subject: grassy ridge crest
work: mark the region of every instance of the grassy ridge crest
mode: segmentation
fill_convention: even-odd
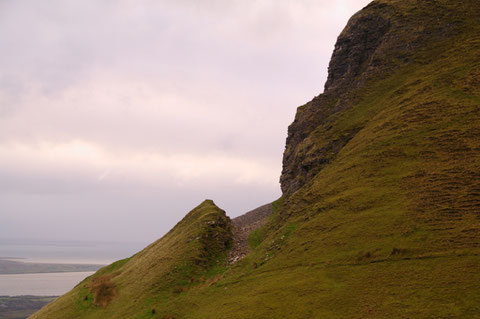
[[[130,258],[121,260],[103,268],[79,284],[71,291],[32,316],[31,318],[113,318],[120,316],[127,318],[151,318],[157,311],[154,305],[159,302],[166,302],[171,298],[183,293],[192,287],[203,284],[225,263],[226,252],[231,244],[231,228],[230,219],[226,216],[224,211],[219,208],[210,200],[206,200],[190,212],[166,235]]]

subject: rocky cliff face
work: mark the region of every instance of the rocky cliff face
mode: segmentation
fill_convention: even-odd
[[[212,201],[206,201],[193,210],[165,236],[132,257],[107,266],[30,318],[108,319],[131,318],[221,319],[226,318],[335,318],[478,318],[480,302],[480,107],[480,0],[376,0],[352,18],[340,36],[334,52],[324,93],[300,108],[289,130],[281,180],[285,197],[231,221]]]
[[[379,53],[375,54],[377,50],[387,38],[386,35],[391,27],[391,11],[393,10],[388,4],[375,2],[351,18],[349,22],[343,31],[339,36],[330,62],[328,78],[325,87],[325,92],[346,90],[349,87],[357,85],[356,81],[359,76],[365,73],[370,73],[372,69],[381,65],[383,61]]]
[[[460,33],[463,27],[461,18],[456,19],[454,11],[428,1],[418,1],[415,6],[408,4],[412,13],[430,10],[431,14],[420,19],[415,14],[407,15],[399,10],[401,1],[383,0],[373,2],[352,17],[338,38],[329,66],[328,78],[325,85],[324,93],[298,108],[294,122],[289,126],[283,161],[283,168],[280,180],[283,193],[288,195],[294,192],[311,180],[324,166],[332,161],[338,153],[362,128],[362,122],[333,132],[330,127],[335,126],[337,113],[350,107],[355,104],[358,91],[369,81],[385,77],[408,63],[429,64],[431,59],[412,61],[412,55],[433,42]],[[443,19],[448,19],[452,22],[444,23]],[[319,137],[328,142],[319,142]]]

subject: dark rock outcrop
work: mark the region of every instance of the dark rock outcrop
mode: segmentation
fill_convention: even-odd
[[[398,12],[395,5],[388,4],[392,1],[383,0],[373,2],[353,16],[338,38],[331,60],[324,92],[306,104],[298,108],[294,122],[289,127],[283,161],[283,168],[280,180],[282,192],[288,196],[310,181],[324,166],[332,161],[338,153],[362,128],[361,124],[348,126],[341,131],[331,132],[330,128],[335,127],[336,114],[353,106],[360,90],[371,80],[387,77],[397,70],[400,66],[409,63],[427,64],[431,62],[428,56],[423,60],[412,61],[412,53],[418,52],[435,41],[458,32],[462,26],[462,22],[446,15],[454,14],[450,7],[448,10],[438,5],[429,17],[419,20]],[[435,7],[428,1],[419,1],[412,11]],[[442,15],[453,23],[445,23],[437,18]],[[319,143],[319,136],[324,141]]]
[[[374,68],[381,63],[381,59],[376,59],[375,52],[382,42],[391,25],[386,13],[390,11],[388,5],[380,3],[373,3],[358,14],[353,16],[346,27],[339,36],[329,65],[329,71],[328,78],[325,84],[325,92],[342,89],[355,84],[355,80],[369,68]],[[365,11],[375,11],[379,12],[376,14],[364,14]]]

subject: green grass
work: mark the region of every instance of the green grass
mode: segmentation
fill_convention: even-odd
[[[265,231],[262,229],[258,229],[256,230],[251,232],[248,237],[248,244],[251,249],[254,249],[260,245],[264,239],[265,235]]]
[[[62,317],[67,318],[102,318],[120,315],[131,318],[150,318],[152,314],[151,309],[160,302],[167,302],[171,299],[179,296],[192,287],[201,285],[225,270],[226,251],[231,244],[231,224],[224,212],[211,201],[207,200],[193,210],[164,237],[130,258],[118,261],[102,269],[79,284],[69,293],[61,297],[32,317],[43,316],[50,318]],[[112,299],[106,307],[95,305],[95,293],[92,288],[94,281],[104,278],[115,287]],[[57,315],[60,308],[61,315]]]
[[[386,1],[395,7],[391,23],[408,22],[396,35],[402,40],[419,41],[415,33],[436,24],[460,25],[458,32],[437,34],[422,38],[417,50],[408,56],[399,51],[386,51],[383,62],[390,72],[374,75],[360,87],[349,92],[348,108],[331,114],[306,137],[297,150],[310,156],[333,140],[348,137],[348,142],[299,190],[274,202],[273,211],[266,225],[249,235],[250,254],[232,266],[224,262],[228,250],[229,226],[220,210],[208,201],[191,212],[167,235],[130,259],[102,270],[31,318],[270,318],[479,318],[480,308],[480,171],[480,35],[478,3],[474,1]],[[120,272],[113,280],[118,286],[118,296],[104,309],[82,299],[89,293],[88,284],[94,277]],[[207,222],[218,219],[226,222],[212,232]],[[215,238],[222,238],[220,246]],[[299,108],[300,117],[305,108]]]

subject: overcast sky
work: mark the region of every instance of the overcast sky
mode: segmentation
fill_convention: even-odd
[[[231,218],[278,198],[281,194],[278,182],[288,125],[293,121],[296,108],[322,92],[328,64],[336,38],[351,15],[366,5],[369,0],[166,0],[162,1],[144,0],[0,0],[0,238],[79,239],[125,241],[152,241],[165,233],[190,210],[206,198],[213,199]]]

